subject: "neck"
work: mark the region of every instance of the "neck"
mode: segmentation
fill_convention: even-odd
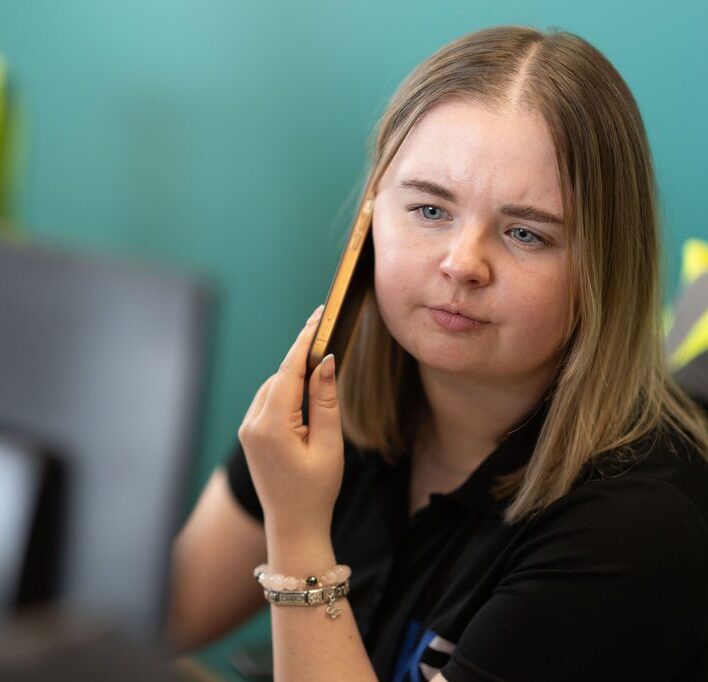
[[[428,416],[420,425],[414,456],[443,475],[453,477],[468,474],[486,459],[506,437],[509,431],[531,412],[547,390],[553,378],[553,371],[539,372],[512,382],[501,383],[487,382],[470,382],[469,377],[442,372],[420,365],[419,369],[421,381],[426,399],[430,409]]]

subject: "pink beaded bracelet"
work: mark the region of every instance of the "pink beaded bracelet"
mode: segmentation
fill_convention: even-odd
[[[351,573],[351,568],[346,565],[337,565],[332,569],[326,571],[324,575],[320,577],[316,576],[309,576],[305,578],[299,578],[291,576],[285,576],[281,574],[270,574],[267,564],[261,564],[255,568],[253,574],[261,585],[267,589],[279,591],[300,591],[319,586],[330,586],[342,583],[350,577]]]

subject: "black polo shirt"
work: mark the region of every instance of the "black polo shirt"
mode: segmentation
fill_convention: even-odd
[[[359,450],[345,441],[345,473],[334,512],[332,538],[337,561],[352,566],[349,601],[378,678],[383,682],[408,682],[431,679],[440,670],[449,682],[503,681],[708,681],[708,464],[676,438],[638,444],[630,461],[618,461],[610,451],[587,465],[571,491],[530,520],[507,526],[500,517],[506,501],[495,501],[488,488],[497,474],[513,471],[529,459],[547,411],[548,402],[541,402],[459,488],[446,494],[431,494],[429,504],[408,520],[409,461],[405,456],[391,467],[376,452]],[[227,464],[231,489],[241,505],[260,521],[264,517],[239,443]]]

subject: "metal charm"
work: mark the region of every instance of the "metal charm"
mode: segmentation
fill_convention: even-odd
[[[335,606],[335,598],[334,594],[331,594],[327,604],[326,611],[327,614],[330,618],[335,619],[342,613],[342,609]]]

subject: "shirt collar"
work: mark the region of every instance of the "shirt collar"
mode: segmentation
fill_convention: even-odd
[[[467,478],[460,486],[447,493],[431,493],[431,504],[448,504],[469,509],[482,516],[489,518],[499,518],[510,501],[509,497],[497,499],[492,491],[500,476],[516,471],[528,463],[535,448],[551,403],[552,391],[550,387],[531,409],[509,429],[506,436],[499,444]],[[410,456],[406,453],[396,464],[398,478],[405,480],[404,489],[410,479]]]
[[[549,389],[525,415],[512,426],[497,447],[469,476],[459,487],[446,494],[433,493],[432,497],[442,498],[475,510],[485,516],[500,516],[510,498],[496,499],[491,490],[497,482],[497,477],[514,472],[527,464],[532,455],[547,415],[551,400],[551,393]]]
[[[500,517],[505,507],[509,503],[509,498],[497,499],[492,492],[498,476],[514,472],[528,463],[532,455],[551,402],[552,390],[550,387],[532,408],[509,429],[506,436],[497,447],[469,476],[459,487],[447,493],[431,493],[431,504],[450,504],[469,509],[486,517]],[[410,457],[408,453],[401,454],[393,466],[380,459],[379,464],[380,471],[378,482],[384,506],[389,508],[402,496],[407,499],[410,471]],[[407,509],[401,510],[407,520]]]

